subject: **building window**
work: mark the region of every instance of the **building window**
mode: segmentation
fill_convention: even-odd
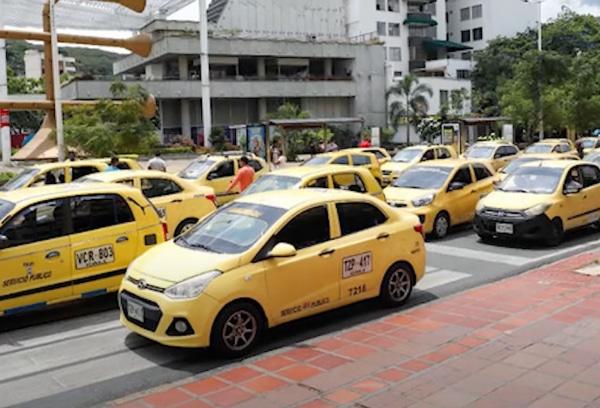
[[[478,41],[483,39],[483,34],[482,27],[477,28],[473,29],[473,41]]]
[[[389,47],[389,60],[392,61],[401,61],[401,48],[399,47]]]
[[[482,17],[482,5],[475,5],[477,6],[473,6],[472,9],[471,14],[473,19],[480,18]]]
[[[460,69],[456,71],[457,73],[457,78],[460,79],[469,79],[470,75],[470,71],[468,70],[464,70]]]
[[[463,7],[460,11],[460,20],[462,21],[469,20],[470,18],[470,8],[468,7],[464,8]]]
[[[464,60],[471,60],[472,58],[472,53],[470,52],[465,52],[461,53],[461,59]]]
[[[384,22],[377,22],[377,32],[379,36],[386,36],[386,23]]]
[[[399,37],[400,35],[400,24],[398,23],[389,23],[388,26],[388,35],[391,36]]]
[[[385,0],[377,0],[376,3],[376,10],[381,11],[385,11]]]
[[[388,11],[393,12],[399,12],[400,10],[400,4],[399,0],[388,0]]]
[[[470,30],[465,30],[461,31],[461,42],[470,42],[471,40]]]
[[[393,77],[396,78],[401,78],[402,76],[402,71],[394,71],[393,73]]]
[[[449,92],[446,90],[440,90],[439,92],[440,102],[440,106],[447,106],[449,101]]]

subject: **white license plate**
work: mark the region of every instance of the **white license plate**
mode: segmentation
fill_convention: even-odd
[[[508,234],[513,234],[513,226],[512,224],[500,223],[496,223],[496,231],[497,233]]]
[[[144,310],[142,305],[128,301],[127,304],[127,313],[128,317],[139,322],[143,323],[144,321]]]
[[[115,262],[114,245],[104,245],[86,249],[75,252],[76,269],[84,269],[106,264]]]
[[[342,259],[343,279],[344,279],[371,272],[372,270],[372,252],[366,252],[358,255],[347,257]]]

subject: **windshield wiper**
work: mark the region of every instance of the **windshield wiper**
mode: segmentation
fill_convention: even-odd
[[[217,251],[210,247],[204,244],[190,244],[189,241],[186,241],[191,248],[195,248],[204,250],[210,252],[216,253],[220,253],[221,252]]]
[[[408,185],[403,185],[401,186],[395,186],[401,188],[420,189],[424,189],[423,188],[422,186]]]
[[[502,191],[509,192],[524,193],[528,193],[532,192],[530,190],[522,189],[507,189]]]

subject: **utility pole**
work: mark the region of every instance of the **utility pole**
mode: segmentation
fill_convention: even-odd
[[[4,115],[7,115],[8,111],[0,109],[0,142],[2,154],[2,164],[9,164],[11,160],[11,145],[10,124],[5,120]],[[7,67],[6,48],[6,40],[0,37],[0,100],[4,100],[8,99]],[[0,28],[4,28],[4,24],[1,17],[7,12],[3,11],[2,0],[0,0]]]
[[[199,0],[199,24],[200,54],[201,76],[202,117],[204,137],[204,147],[211,147],[210,139],[209,141],[212,128],[212,121],[210,87],[209,57],[208,42],[208,30],[207,9],[206,0]]]
[[[538,10],[537,33],[537,47],[541,58],[542,46],[542,4],[544,0],[522,0],[523,2],[528,3],[537,3]],[[544,133],[543,110],[543,97],[541,91],[541,83],[540,86],[540,98],[539,103],[540,107],[539,118],[539,139],[542,140],[544,139]],[[540,78],[537,79],[540,81]]]

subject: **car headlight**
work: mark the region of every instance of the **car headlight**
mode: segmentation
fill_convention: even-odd
[[[172,299],[191,299],[196,297],[201,294],[211,281],[223,273],[223,272],[215,270],[190,278],[174,285],[165,290],[165,295]]]
[[[475,211],[478,212],[482,211],[485,207],[485,206],[482,200],[478,201],[477,205],[476,206]]]
[[[526,215],[531,217],[540,215],[545,213],[551,206],[551,204],[547,203],[543,203],[536,205],[524,211]]]
[[[427,195],[417,198],[413,200],[412,201],[413,206],[418,207],[420,207],[428,205],[434,200],[435,196],[436,195],[432,193]]]

